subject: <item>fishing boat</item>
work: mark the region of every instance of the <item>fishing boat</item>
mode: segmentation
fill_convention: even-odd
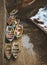
[[[11,26],[7,26],[6,29],[6,36],[7,40],[11,42],[14,38],[14,28]]]
[[[15,29],[14,34],[15,35],[17,39],[21,37],[23,32],[23,26],[22,25],[18,25],[17,29]]]
[[[19,51],[19,47],[17,43],[15,42],[13,42],[11,50],[13,57],[14,58],[16,59],[18,56]]]
[[[5,56],[9,61],[11,57],[11,44],[10,43],[6,43],[5,45],[5,49],[4,52]]]

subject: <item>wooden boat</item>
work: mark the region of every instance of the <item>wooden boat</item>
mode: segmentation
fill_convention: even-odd
[[[11,44],[10,43],[6,43],[5,46],[5,50],[4,51],[5,57],[9,60],[11,57]]]
[[[18,25],[17,29],[15,29],[14,34],[16,37],[17,38],[21,37],[23,32],[23,26],[22,25]]]
[[[14,28],[11,26],[7,26],[6,29],[6,38],[11,42],[14,38]]]
[[[15,42],[13,42],[11,50],[13,57],[14,58],[16,59],[18,56],[19,51],[19,47],[17,43]]]

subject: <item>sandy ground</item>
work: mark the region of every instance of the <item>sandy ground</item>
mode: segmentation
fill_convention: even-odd
[[[37,63],[38,59],[36,53],[34,52],[32,46],[31,49],[29,48],[25,45],[25,48],[22,41],[22,39],[17,40],[19,41],[14,41],[16,40],[12,41],[18,43],[19,47],[19,51],[20,51],[18,55],[18,58],[16,60],[12,60],[11,58],[11,62],[10,60],[8,64],[11,65],[38,65],[38,61]],[[23,35],[26,37],[26,36],[29,37],[27,35]],[[27,44],[26,41],[25,43]],[[29,43],[29,45],[30,45],[30,44]]]
[[[47,50],[47,43],[46,45],[47,41],[47,38],[45,34],[39,29],[34,25],[32,24],[34,23],[27,24],[28,22],[29,21],[25,22],[20,23],[24,25],[24,33],[23,35],[20,39],[16,40],[12,41],[14,42],[15,41],[16,44],[18,42],[20,53],[19,51],[18,56],[16,60],[15,60],[11,58],[9,61],[5,59],[5,65],[47,65],[47,53],[46,48]],[[43,39],[43,40],[42,41],[42,39]]]

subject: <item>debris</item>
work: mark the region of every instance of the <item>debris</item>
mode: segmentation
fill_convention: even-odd
[[[12,10],[10,13],[10,16],[14,15],[18,13],[18,10],[14,10],[16,9]]]

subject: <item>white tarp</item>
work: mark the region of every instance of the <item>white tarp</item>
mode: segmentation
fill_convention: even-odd
[[[37,24],[42,27],[46,27],[46,32],[47,30],[47,6],[43,8],[40,8],[38,12],[35,16],[34,16],[29,19],[33,19],[31,20],[38,19],[36,20],[41,21],[45,23],[43,24],[39,24],[41,23]]]

